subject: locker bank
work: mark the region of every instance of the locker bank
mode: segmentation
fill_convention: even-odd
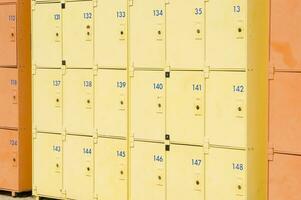
[[[31,191],[31,102],[31,83],[30,78],[31,74],[30,37],[30,14],[28,11],[30,8],[30,2],[25,2],[10,0],[7,1],[3,0],[0,3],[0,90],[1,95],[0,102],[0,190],[10,191],[14,197],[18,192]]]
[[[213,1],[203,1],[159,0],[155,1],[133,0],[73,1],[37,0],[32,2],[32,37],[33,123],[33,192],[35,196],[63,199],[134,200],[171,199],[204,199],[209,200],[250,199],[265,200],[267,191],[267,85],[268,45],[268,2],[239,0]]]
[[[301,50],[299,45],[301,41],[300,36],[301,28],[297,25],[301,18],[300,9],[301,11],[301,3],[297,1],[286,2],[278,0],[271,0],[271,35],[270,52],[269,81],[269,172],[269,200],[289,199],[296,200],[301,198],[299,191],[301,186],[300,181],[301,175],[299,171],[301,160],[300,137],[301,108],[300,103],[301,98],[300,94],[301,74],[301,59],[300,55]]]

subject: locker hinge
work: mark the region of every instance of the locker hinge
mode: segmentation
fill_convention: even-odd
[[[209,154],[209,150],[210,146],[209,148],[210,143],[209,142],[209,138],[205,138],[204,141],[204,152],[207,156]]]
[[[62,136],[62,140],[63,142],[66,141],[66,129],[64,129],[61,135]]]
[[[268,77],[269,80],[273,80],[274,79],[275,69],[274,65],[273,64],[269,64],[269,68]]]
[[[93,0],[93,6],[96,7],[97,7],[98,0],[97,2],[97,0]]]
[[[271,144],[268,150],[268,161],[273,161],[274,159],[274,148]]]
[[[130,147],[133,148],[134,148],[134,134],[131,134],[129,138]]]
[[[65,2],[63,1],[61,1],[61,9],[65,9],[66,7]]]
[[[133,6],[134,0],[129,0],[129,6]]]
[[[36,139],[37,137],[37,128],[35,126],[32,130],[32,135],[33,139]]]
[[[36,68],[37,68],[35,64],[33,64],[32,67],[32,75],[35,75],[36,73]]]
[[[98,65],[94,65],[93,68],[93,75],[96,76],[98,75],[98,70],[99,66]]]
[[[34,10],[35,10],[36,6],[36,1],[32,1],[31,5],[31,9]]]
[[[210,66],[208,66],[204,68],[204,78],[208,79],[210,75]]]
[[[135,72],[133,65],[132,63],[132,65],[129,69],[129,75],[130,77],[134,77],[134,70]]]
[[[167,134],[165,136],[165,151],[170,151],[170,136],[171,135]]]
[[[62,75],[65,75],[66,73],[66,65],[62,65],[61,69],[62,71]]]
[[[37,186],[33,186],[32,191],[32,195],[37,196]]]
[[[165,71],[165,76],[166,78],[170,78],[170,66],[167,66],[164,71]]]
[[[93,136],[93,140],[94,144],[97,144],[98,142],[98,129],[96,129],[94,135]]]

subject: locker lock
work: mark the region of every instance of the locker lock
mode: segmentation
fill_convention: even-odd
[[[86,25],[86,41],[91,41],[92,40],[92,36],[91,27],[90,25]]]
[[[202,190],[201,186],[202,187],[201,183],[200,179],[201,181],[201,175],[197,173],[196,176],[195,182],[194,185],[194,189],[197,191],[201,191]]]
[[[10,36],[10,40],[11,42],[15,42],[15,28],[13,27],[11,27]]]

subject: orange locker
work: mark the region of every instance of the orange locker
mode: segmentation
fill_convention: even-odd
[[[283,1],[285,0],[271,0],[270,60],[270,72],[269,77],[270,81],[269,102],[269,185],[269,200],[280,200],[287,199],[294,200],[301,199],[301,195],[299,191],[301,187],[300,181],[301,177],[300,169],[301,165],[301,98],[301,36],[301,28],[299,24],[301,17],[301,1],[297,0]]]
[[[269,191],[269,199],[272,200],[301,200],[301,195],[300,191],[301,185],[300,178],[301,180],[301,170],[300,172],[301,164],[301,156],[294,155],[280,154],[275,153],[271,160],[269,166],[270,166]]]
[[[10,191],[14,195],[19,192],[27,191],[31,190],[31,117],[31,70],[30,27],[30,1],[26,1],[0,0],[0,92],[1,96],[0,101],[0,190]]]

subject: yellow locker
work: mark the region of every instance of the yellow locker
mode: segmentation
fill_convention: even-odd
[[[35,69],[33,77],[33,128],[39,131],[48,132],[61,133],[62,129],[62,69]]]
[[[100,135],[112,136],[121,137],[126,137],[127,131],[127,82],[127,74],[125,70],[109,70],[103,69],[98,71],[98,74],[95,78],[95,126],[98,131]]]
[[[206,134],[211,144],[227,146],[242,147],[246,147],[247,143],[247,119],[246,115],[247,111],[246,101],[247,97],[247,90],[246,73],[242,72],[210,72],[209,77],[206,82]]]
[[[172,0],[166,7],[166,42],[167,62],[171,69],[202,69],[204,66],[205,56],[204,58],[205,48],[205,39],[204,35],[205,31],[205,9],[204,0],[190,0],[186,1],[178,0]]]
[[[246,193],[247,195],[247,172],[246,151],[244,150],[220,149],[218,148],[210,148],[208,156],[206,158],[206,188],[206,199],[211,200],[211,199],[226,200],[234,199],[237,200],[244,200],[248,199]],[[253,187],[258,187],[254,185]]]
[[[247,13],[247,1],[243,0],[224,0],[222,1],[207,1],[206,6],[206,66],[211,66],[209,67],[215,68],[228,69],[247,68]],[[256,7],[249,7],[254,10],[249,12],[255,12]],[[263,16],[265,12],[261,13],[257,12],[259,15]],[[250,18],[251,23],[254,23],[253,19]],[[253,2],[258,6],[260,5]]]
[[[83,135],[91,135],[94,133],[93,126],[93,119],[94,97],[94,82],[93,71],[91,70],[72,69],[68,69],[63,76],[63,81],[64,85],[63,90],[64,94],[63,107],[63,121],[64,127],[68,133],[73,133]]]
[[[61,28],[62,24],[61,5],[60,3],[51,3],[47,4],[34,2],[32,5],[32,24],[33,22],[32,31],[32,64],[34,67],[51,68],[60,68],[62,61],[62,34]]]
[[[63,177],[62,173],[63,165],[62,167],[63,159],[63,151],[62,136],[59,134],[55,134],[35,133],[34,131],[33,136],[33,192],[38,195],[56,198],[63,198],[61,191],[63,187]]]
[[[126,140],[113,139],[105,138],[99,138],[98,142],[95,146],[95,192],[97,200],[123,200],[127,199],[127,145]]]
[[[94,22],[95,24],[95,62],[99,67],[104,68],[126,68],[127,64],[127,7],[127,0],[110,1],[112,0],[103,0],[94,8],[95,16]]]
[[[93,60],[93,52],[94,24],[93,1],[78,1],[76,2],[67,2],[66,4],[62,4],[66,7],[63,10],[63,54],[64,64],[69,68],[93,68],[94,65]]]
[[[149,1],[139,0],[134,0],[130,8],[130,21],[129,28],[131,32],[129,36],[130,42],[130,64],[135,68],[142,68],[153,69],[164,68],[166,67],[165,58],[165,6],[166,0]]]
[[[138,142],[134,142],[134,147],[130,150],[132,151],[131,170],[131,200],[142,200],[140,199],[149,200],[165,200],[166,186],[166,180],[165,167],[166,163],[165,158],[165,145],[160,143]]]
[[[132,78],[131,93],[131,107],[132,111],[131,116],[131,134],[133,134],[136,139],[156,141],[163,141],[165,137],[165,79],[164,72],[160,71],[135,71]]]
[[[67,135],[64,142],[64,161],[63,176],[64,186],[63,193],[67,199],[72,199],[93,200],[93,191],[94,183],[93,185],[94,177],[94,145],[92,137]]]
[[[166,101],[166,131],[170,136],[170,141],[183,144],[191,144],[202,145],[204,141],[204,93],[205,89],[204,84],[204,77],[203,72],[199,71],[172,71],[169,78],[167,78]]]
[[[167,179],[167,200],[181,200],[185,199],[194,200],[204,200],[205,191],[204,178],[204,171],[205,167],[203,147],[192,146],[184,145],[171,145],[170,150],[167,155],[167,173],[166,171]]]

